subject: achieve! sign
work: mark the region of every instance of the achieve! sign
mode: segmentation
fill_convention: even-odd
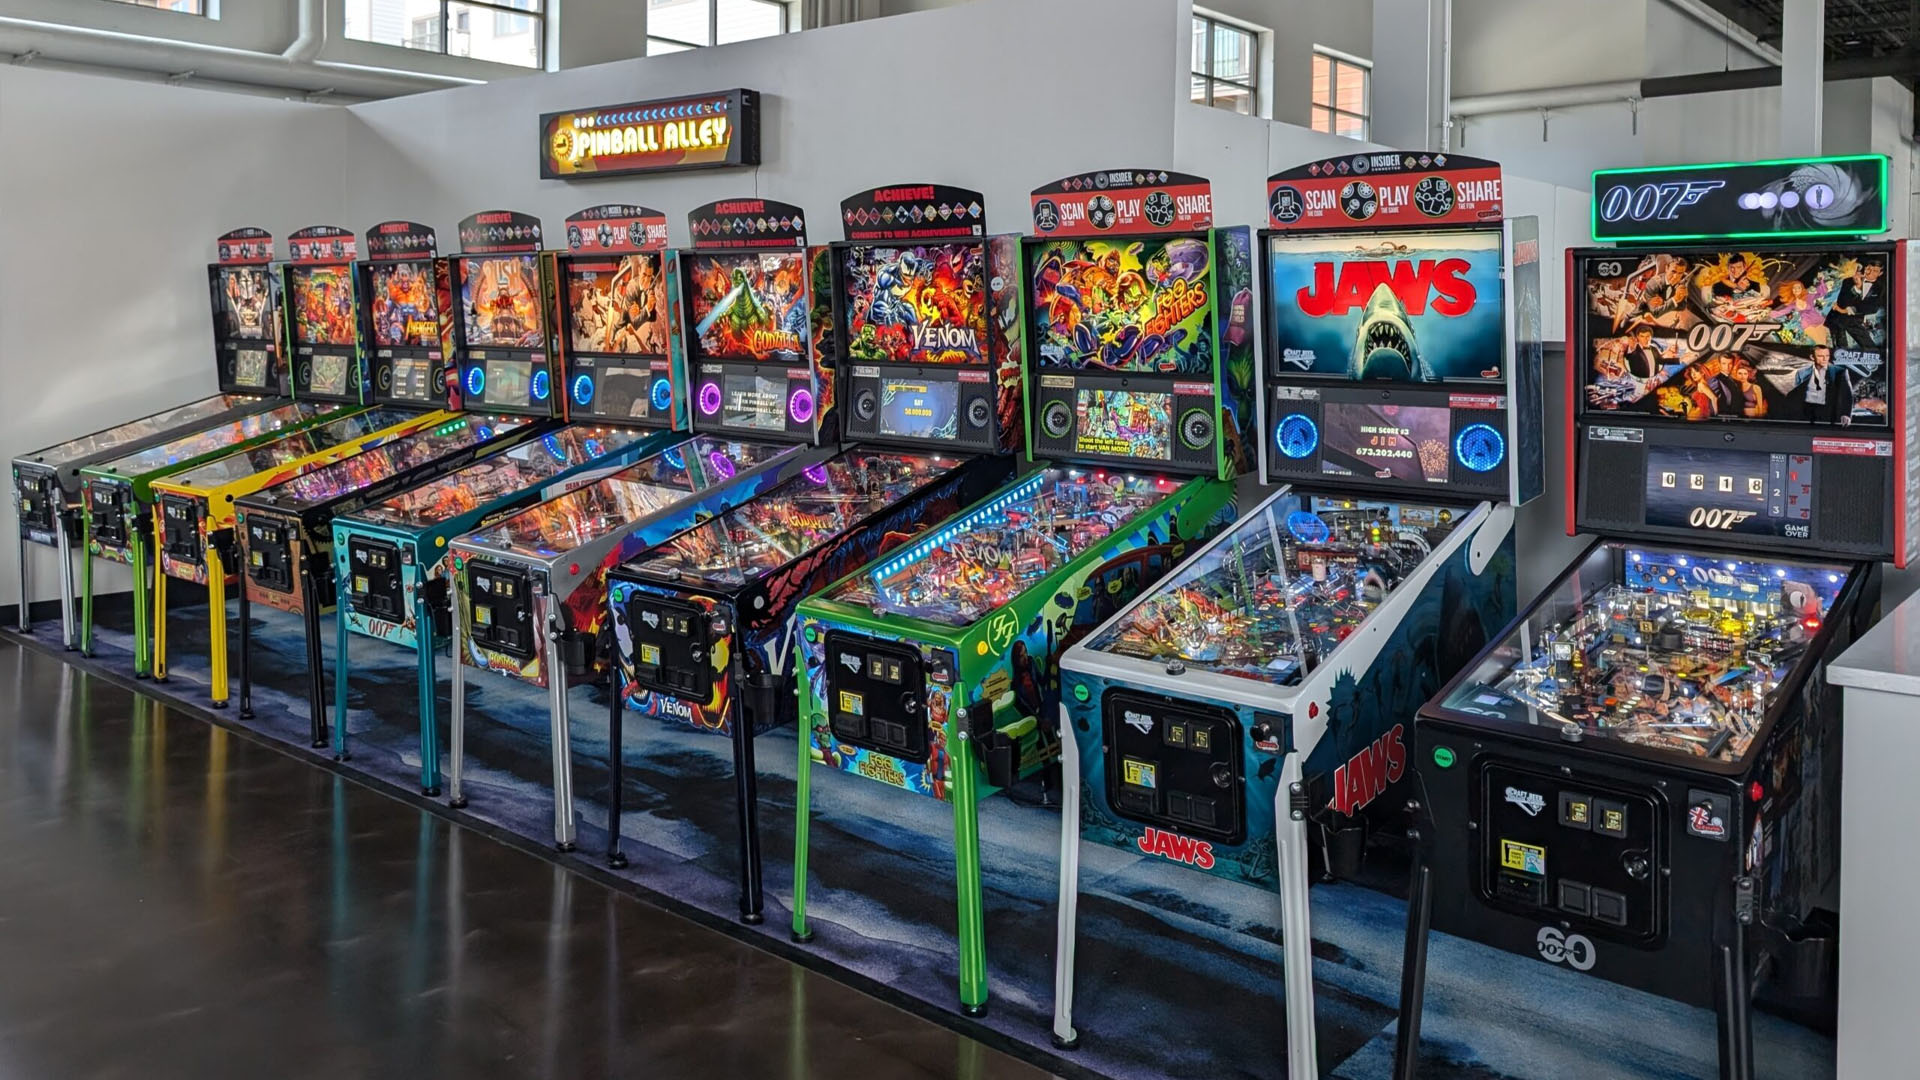
[[[542,179],[577,179],[760,164],[759,94],[753,90],[736,89],[708,94],[544,114],[540,121]]]

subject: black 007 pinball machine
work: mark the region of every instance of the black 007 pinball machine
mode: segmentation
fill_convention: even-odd
[[[1593,236],[1618,246],[1569,252],[1569,530],[1599,537],[1494,643],[1419,713],[1414,750],[1416,849],[1396,1075],[1414,1074],[1429,927],[1717,1013],[1721,1077],[1753,1076],[1751,1017],[1756,993],[1813,1018],[1831,1013],[1838,905],[1840,700],[1824,669],[1877,616],[1882,563],[1905,566],[1916,553],[1905,242],[1883,242],[1887,159],[1866,157],[1597,172]]]

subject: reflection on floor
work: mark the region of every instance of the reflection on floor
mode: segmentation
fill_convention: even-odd
[[[0,928],[0,951],[14,977],[0,980],[0,1035],[8,1074],[24,1076],[585,1077],[635,1069],[659,1077],[1044,1076],[1041,1071],[823,977],[345,779],[30,650],[0,640]]]
[[[977,1024],[956,1012],[951,815],[946,806],[853,777],[815,770],[810,915],[817,936],[805,960],[904,1006],[1056,1070],[1133,1080],[1154,1075],[1280,1078],[1284,1063],[1277,898],[1124,851],[1084,848],[1077,1020],[1083,1047],[1064,1058],[1049,1047],[1059,817],[1031,787],[981,804],[992,1012]],[[1429,981],[1421,1076],[1443,1080],[1554,1080],[1575,1076],[1652,1080],[1716,1074],[1713,1014],[1590,980],[1560,968],[1436,935]],[[736,924],[731,761],[725,740],[640,725],[628,718],[626,850],[633,864],[618,876],[628,887],[772,950],[785,950],[796,746],[789,732],[764,736],[759,751],[768,905],[765,927]],[[1319,1047],[1323,1076],[1367,1080],[1389,1076],[1404,913],[1394,868],[1375,868],[1384,891],[1343,883],[1314,889],[1312,908]],[[362,639],[353,641],[352,761],[340,766],[307,751],[304,655],[297,618],[256,610],[256,720],[250,726],[300,754],[397,792],[418,790],[418,741],[410,725],[415,671],[412,653]],[[481,674],[469,677],[469,806],[460,819],[542,850],[551,844],[545,692]],[[581,853],[555,859],[598,872],[605,843],[605,702],[599,690],[582,688],[572,698]],[[1834,1075],[1834,1043],[1808,1028],[1762,1015],[1756,1025],[1756,1058],[1762,1080],[1817,1080]],[[204,609],[176,609],[172,681],[157,690],[197,705],[206,698]],[[108,630],[93,665],[129,671],[127,635]]]

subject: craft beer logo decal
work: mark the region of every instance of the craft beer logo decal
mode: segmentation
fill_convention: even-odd
[[[1558,964],[1563,963],[1576,970],[1584,972],[1592,969],[1597,959],[1596,949],[1590,939],[1578,933],[1566,934],[1552,926],[1543,926],[1536,936],[1536,947],[1541,957],[1549,963]]]
[[[1335,770],[1333,785],[1334,795],[1329,805],[1343,814],[1352,815],[1370,803],[1404,775],[1407,757],[1404,742],[1404,725],[1396,724],[1378,739]]]
[[[1504,793],[1505,801],[1518,807],[1532,817],[1536,817],[1544,810],[1545,800],[1542,795],[1514,787],[1507,786]]]
[[[1430,306],[1435,314],[1454,318],[1472,311],[1477,301],[1477,291],[1467,276],[1471,265],[1463,258],[1407,260],[1351,260],[1341,263],[1326,261],[1315,263],[1312,284],[1297,291],[1296,299],[1300,312],[1312,318],[1346,315],[1368,305],[1378,288],[1386,285],[1409,317],[1423,316]]]
[[[1211,843],[1182,836],[1147,826],[1137,841],[1138,850],[1145,854],[1159,856],[1204,870],[1212,869],[1216,863]]]

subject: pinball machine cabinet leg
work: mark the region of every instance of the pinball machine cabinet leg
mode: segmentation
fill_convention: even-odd
[[[28,543],[24,524],[17,534],[17,551],[19,584],[19,606],[17,610],[16,629],[21,634],[29,633],[31,629],[30,608],[30,583],[28,563]]]
[[[623,803],[624,764],[623,759],[623,737],[624,707],[621,669],[617,659],[609,662],[607,686],[608,702],[608,740],[607,763],[609,779],[608,814],[608,845],[606,859],[608,866],[615,869],[626,868],[629,859],[621,849],[621,826],[624,814]]]
[[[1714,994],[1719,1046],[1719,1080],[1753,1080],[1752,1017],[1752,973],[1748,963],[1746,927],[1737,925],[1722,928],[1713,951]]]
[[[798,764],[795,793],[795,847],[793,869],[793,894],[790,939],[797,944],[809,944],[814,936],[806,921],[807,872],[810,822],[812,760],[811,731],[801,729],[797,734]]]
[[[159,510],[156,508],[150,527],[151,535],[153,583],[151,605],[151,621],[148,629],[151,673],[155,682],[166,682],[167,578],[161,558]]]
[[[231,693],[228,669],[229,651],[226,585],[227,581],[226,561],[217,544],[210,540],[205,544],[203,556],[206,561],[210,640],[209,651],[211,670],[211,695],[213,707],[219,709],[227,708]]]
[[[1310,908],[1308,899],[1309,877],[1309,835],[1304,811],[1293,795],[1303,789],[1300,753],[1289,753],[1283,758],[1275,800],[1275,831],[1278,878],[1282,913],[1285,1004],[1287,1023],[1287,1074],[1291,1080],[1315,1080],[1318,1076],[1316,1035],[1315,1030]]]
[[[417,588],[415,601],[417,678],[416,682],[421,764],[421,792],[428,797],[438,797],[441,793],[439,759],[440,753],[437,717],[437,680],[435,627],[433,617],[432,599],[425,588]],[[450,657],[457,667],[458,657],[450,649]],[[340,656],[344,664],[346,652],[343,644]],[[343,619],[343,643],[345,639],[345,624]],[[340,692],[344,698],[344,683]]]
[[[1432,871],[1425,861],[1420,826],[1416,825],[1410,836],[1414,851],[1410,877],[1402,975],[1392,1076],[1394,1080],[1414,1080],[1417,1073],[1421,1021],[1423,1013],[1433,896]]]
[[[336,605],[334,623],[336,653],[335,657],[333,715],[331,737],[333,752],[337,760],[350,760],[346,717],[350,671],[350,631],[345,601],[341,601]]]
[[[463,808],[468,804],[462,788],[465,740],[464,633],[466,614],[462,595],[457,588],[450,591],[450,700],[449,755],[447,782],[449,805],[454,808]],[[437,762],[422,761],[422,782],[424,787],[434,786],[430,779],[437,768]],[[420,720],[423,726],[432,722],[431,717],[423,715]]]
[[[244,720],[254,719],[254,713],[251,701],[251,603],[247,589],[246,571],[243,560],[235,552],[234,565],[242,567],[238,587],[239,657],[240,698],[239,705],[239,717]]]
[[[774,677],[764,672],[749,676],[736,658],[735,684],[743,689],[730,706],[730,733],[733,751],[738,822],[741,895],[739,901],[742,922],[757,926],[764,921],[764,891],[760,832],[758,826],[757,773],[754,718],[771,716],[774,708]],[[745,707],[750,697],[754,706],[751,712]]]
[[[981,1018],[988,1012],[988,982],[986,965],[977,790],[981,765],[977,762],[972,737],[956,739],[952,756],[952,794],[957,894],[957,918],[959,949],[959,993],[962,1010],[968,1017]],[[964,736],[968,734],[967,716],[956,710],[957,726]],[[991,708],[983,703],[976,703],[974,709]]]
[[[315,572],[309,559],[303,556],[301,573],[303,597],[302,610],[308,665],[308,696],[310,731],[310,747],[324,750],[329,744],[328,719],[326,713],[326,683],[320,610],[327,598],[322,594],[320,575]]]
[[[1051,1039],[1056,1048],[1064,1050],[1078,1049],[1078,1032],[1072,1025],[1080,861],[1080,751],[1066,707],[1059,708],[1062,760],[1060,862],[1054,983],[1055,1003]]]
[[[68,652],[78,648],[75,623],[75,580],[70,529],[72,521],[72,512],[65,508],[63,495],[61,508],[55,515],[55,533],[60,579],[60,612],[63,646]],[[24,619],[30,600],[22,577],[22,614]]]
[[[576,846],[567,688],[567,668],[563,645],[564,629],[558,613],[559,601],[550,594],[542,592],[546,638],[544,663],[549,698],[551,763],[552,767],[554,840],[557,851],[572,852]]]

